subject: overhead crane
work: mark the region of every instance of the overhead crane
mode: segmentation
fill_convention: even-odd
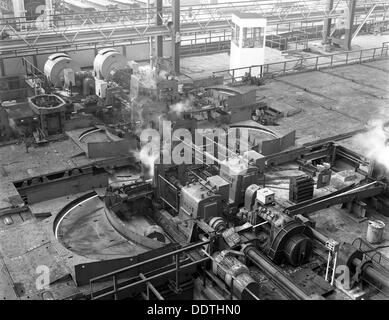
[[[15,20],[4,19],[0,26],[2,32],[6,32],[9,37],[0,41],[1,53],[3,59],[56,52],[66,50],[73,50],[93,48],[106,43],[112,46],[119,43],[121,45],[128,44],[132,41],[152,37],[172,37],[172,30],[168,25],[173,19],[172,9],[165,7],[156,8],[93,12],[78,14],[71,14],[56,16],[52,15],[52,21],[60,21],[64,24],[63,28],[54,24],[50,28],[43,30],[33,30],[26,28],[15,28]],[[257,0],[238,4],[234,2],[222,5],[206,5],[194,6],[190,8],[184,7],[180,9],[180,35],[187,35],[196,32],[205,32],[230,29],[230,13],[235,10],[244,11],[257,11],[267,17],[268,25],[272,26],[302,21],[307,22],[317,22],[341,17],[343,13],[339,10],[340,4],[329,10],[322,1],[313,7],[297,5],[295,1],[269,1],[259,6]],[[379,13],[388,9],[385,1],[369,0],[372,5],[377,5],[375,12]],[[362,15],[366,13],[366,0],[363,7],[356,7],[355,15]],[[149,21],[144,20],[145,14],[154,18]],[[28,23],[20,21],[20,26]],[[338,0],[342,2],[347,0]]]

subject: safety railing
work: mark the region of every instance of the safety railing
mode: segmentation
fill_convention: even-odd
[[[34,79],[38,78],[42,80],[46,80],[46,77],[44,73],[28,60],[24,58],[22,58],[22,64],[25,68],[25,73],[27,77],[27,78],[31,78]]]
[[[230,45],[231,36],[225,32],[223,32],[222,35],[208,36],[199,36],[181,41],[181,56],[190,56],[195,55],[206,54],[214,52],[218,52],[229,51]]]
[[[206,240],[195,244],[190,245],[180,249],[152,258],[118,270],[90,279],[90,298],[93,300],[112,297],[116,300],[118,299],[120,293],[124,291],[140,285],[145,285],[150,288],[152,287],[151,281],[155,280],[173,273],[175,274],[175,289],[179,292],[180,278],[180,273],[184,270],[203,263],[209,260],[209,256],[187,263],[181,264],[181,256],[191,251],[202,248],[210,243],[210,240]],[[169,257],[174,258],[175,265],[173,269],[169,269],[165,271],[147,277],[142,274],[137,275],[142,279],[128,284],[120,284],[118,280],[120,276],[130,271],[148,264],[156,262],[160,262]],[[108,289],[112,287],[112,290],[96,295],[94,293],[93,284],[104,281],[108,281],[112,280],[112,285],[108,287]]]
[[[368,243],[368,242],[361,238],[357,238],[353,241],[352,245],[362,252],[368,257],[375,263],[377,264],[380,269],[384,272],[389,273],[389,259],[382,255],[382,253],[378,251],[382,248],[379,246],[373,246]],[[382,246],[385,247],[387,246]]]
[[[316,24],[313,22],[301,22],[293,25],[289,24],[289,28],[282,31],[278,28],[279,24],[273,26],[273,29],[269,30],[266,39],[266,47],[275,48],[281,50],[300,49],[299,45],[303,45],[304,47],[308,47],[309,41],[317,40],[322,38],[323,27],[322,24]],[[189,36],[181,39],[181,56],[187,56],[205,54],[213,52],[222,52],[230,50],[231,31],[228,29],[224,29],[219,31],[219,30],[210,31],[206,33],[202,32],[196,32]],[[381,32],[387,30],[389,26],[389,21],[376,21],[376,19],[370,19],[363,27],[360,33],[371,32],[376,25],[379,25]],[[359,25],[362,20],[360,17],[355,17],[355,25]]]
[[[207,34],[201,33],[194,33],[192,37],[183,38],[181,42],[181,56],[188,56],[206,54],[214,52],[225,52],[230,50],[231,33],[230,30],[224,30],[220,31],[211,31]],[[306,46],[308,46],[308,40],[319,39],[322,35],[322,31],[317,25],[308,31],[302,30],[294,30],[289,34],[285,35],[269,34],[266,39],[266,47],[275,48],[281,50],[285,50],[288,48],[288,44],[295,44],[297,50],[297,46],[302,43]]]
[[[134,287],[142,284],[146,286],[146,294],[142,293],[143,296],[147,301],[150,297],[150,290],[158,300],[164,300],[163,297],[150,281],[166,276],[174,272],[175,276],[174,286],[173,290],[180,293],[180,272],[190,267],[201,264],[210,260],[225,272],[229,272],[218,261],[214,259],[209,251],[211,240],[206,240],[201,242],[193,244],[166,254],[149,259],[121,269],[90,279],[90,296],[91,300],[95,300],[112,297],[117,301],[119,298],[119,293],[125,290],[129,290]],[[147,277],[141,272],[135,277],[132,280],[139,278],[142,279],[128,284],[120,285],[118,281],[120,275],[135,269],[173,256],[175,264],[174,269],[170,269]],[[197,250],[197,252],[201,252],[205,257],[195,261],[183,264],[181,264],[181,255],[184,255],[193,250]],[[105,289],[113,288],[110,291],[102,293],[98,295],[94,295],[93,286],[94,283],[105,281],[109,281],[111,279],[113,284]],[[238,281],[234,275],[231,275],[231,280],[230,287],[228,291],[229,298],[233,300],[234,294],[235,282]],[[256,300],[259,300],[258,293],[254,293],[249,288],[244,289]],[[205,281],[206,273],[204,273],[204,283]]]
[[[379,250],[386,247],[385,245],[381,246],[371,246],[368,242],[361,238],[356,238],[351,244],[360,251],[366,256],[367,260],[370,260],[375,269],[384,275],[389,276],[389,259],[382,255],[382,254]],[[373,281],[371,281],[368,277],[364,277],[363,281],[367,283],[371,286],[376,289],[379,294],[384,297],[389,298],[389,294],[387,290],[383,290],[382,286]]]
[[[311,57],[306,57],[261,65],[253,65],[246,67],[236,68],[213,72],[213,75],[218,76],[224,75],[224,82],[233,84],[241,81],[248,76],[252,76],[269,79],[301,72],[312,71],[346,65],[371,61],[384,58],[388,56],[389,42],[384,42],[381,47],[377,47],[373,48],[322,55]],[[252,71],[258,72],[255,75]]]

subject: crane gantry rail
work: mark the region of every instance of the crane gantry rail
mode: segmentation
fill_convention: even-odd
[[[55,52],[63,50],[76,50],[80,48],[92,48],[98,45],[114,43],[128,44],[132,41],[157,36],[170,37],[172,33],[169,23],[172,19],[172,9],[164,6],[160,12],[155,8],[148,8],[92,12],[69,14],[51,15],[44,23],[38,26],[34,23],[23,18],[2,19],[0,26],[0,32],[7,35],[0,43],[0,50],[2,59]],[[236,11],[247,12],[247,11],[260,13],[268,19],[268,26],[277,25],[303,21],[308,22],[340,17],[344,16],[344,9],[349,0],[338,0],[331,11],[326,9],[326,0],[310,1],[270,0],[259,3],[255,1],[223,3],[216,5],[199,5],[181,8],[180,13],[181,26],[179,31],[183,35],[188,35],[199,31],[206,32],[230,28],[231,13]],[[389,1],[377,0],[359,0],[356,15],[362,15],[367,13],[372,5],[376,6],[375,13],[386,19],[385,13],[389,8]],[[156,24],[157,15],[162,21],[161,25]]]

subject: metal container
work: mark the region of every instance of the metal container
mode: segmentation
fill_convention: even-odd
[[[384,227],[385,229],[385,223],[379,220],[369,220],[368,223],[367,233],[366,238],[368,242],[374,244],[382,242]]]

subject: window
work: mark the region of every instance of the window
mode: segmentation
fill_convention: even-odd
[[[232,34],[231,39],[232,37],[232,41],[235,45],[239,46],[240,31],[240,27],[238,25],[234,24],[232,24]]]
[[[263,28],[255,27],[257,28],[244,28],[243,31],[243,48],[262,48],[263,46],[264,35]]]

